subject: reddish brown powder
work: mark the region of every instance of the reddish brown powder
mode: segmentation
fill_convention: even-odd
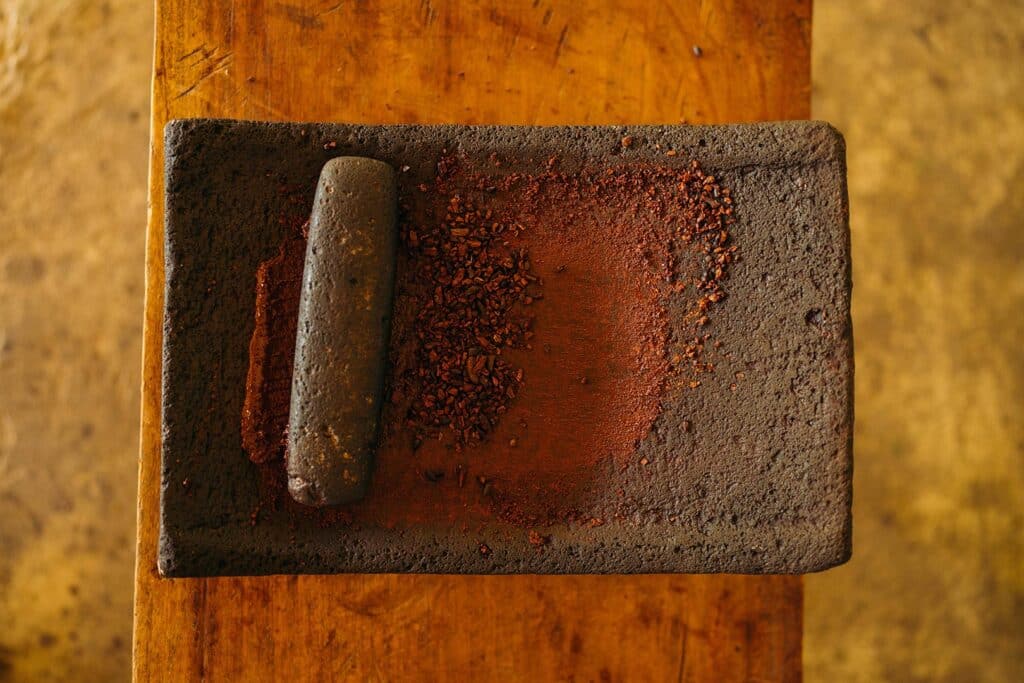
[[[385,408],[383,437],[370,496],[360,503],[330,512],[311,512],[287,501],[280,462],[264,466],[269,496],[298,514],[318,516],[324,524],[346,519],[388,527],[434,522],[475,526],[497,518],[523,528],[569,519],[597,525],[603,520],[588,512],[609,496],[601,468],[628,466],[637,443],[646,436],[675,377],[686,387],[706,370],[704,323],[725,295],[721,284],[735,252],[727,233],[732,208],[728,192],[694,166],[683,168],[622,167],[561,174],[554,159],[546,171],[532,175],[509,174],[447,156],[440,164],[436,180],[403,197],[403,232],[406,248],[400,256],[390,361],[395,400]],[[471,268],[499,260],[495,272],[515,286],[476,296],[446,298],[492,281],[466,282]],[[287,424],[287,392],[246,401],[275,416],[273,424]],[[298,283],[293,298],[280,297],[274,314],[294,343]],[[290,355],[265,326],[256,329],[266,337],[264,357],[286,352],[290,382]],[[301,251],[286,254],[290,273],[301,273]],[[443,387],[442,411],[422,399]],[[475,332],[498,330],[500,339],[485,345]],[[667,301],[676,301],[670,321]],[[274,442],[283,442],[283,427]]]
[[[297,315],[306,243],[307,223],[292,222],[276,256],[260,264],[256,274],[255,325],[249,348],[249,363],[242,420],[242,443],[251,460],[257,463],[265,463],[280,457],[284,452],[296,336],[294,319]]]

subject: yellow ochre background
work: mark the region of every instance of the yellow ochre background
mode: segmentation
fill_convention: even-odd
[[[1010,681],[1024,670],[1024,175],[1024,3],[989,0],[956,3],[817,0],[813,20],[813,115],[833,122],[847,136],[855,290],[856,394],[854,558],[847,566],[806,579],[805,677],[810,681]],[[0,0],[0,682],[31,680],[121,681],[129,676],[130,656],[150,70],[152,62],[152,2],[122,0]]]

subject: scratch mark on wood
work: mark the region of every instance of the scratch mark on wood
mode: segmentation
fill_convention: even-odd
[[[420,5],[420,13],[422,22],[424,26],[428,26],[433,23],[433,22],[436,17],[436,10],[433,8],[430,0],[421,0]]]
[[[561,30],[554,54],[555,59],[556,63],[560,57],[566,38],[568,30],[568,24],[565,24]]]
[[[678,670],[677,683],[682,683],[685,675],[686,655],[686,650],[688,634],[688,627],[684,622],[680,651]]]
[[[511,42],[505,52],[505,57],[509,58],[517,45],[522,28],[521,24],[516,23],[514,27]]]
[[[173,97],[171,101],[179,99],[187,95],[197,88],[202,82],[219,73],[226,73],[233,62],[233,52],[228,52],[214,60],[211,60],[216,49],[206,56],[210,63],[192,83],[192,84]]]
[[[542,25],[547,26],[550,21],[552,17],[553,13],[553,9],[549,7],[545,12],[542,19]]]
[[[202,51],[203,51],[205,56],[206,45],[203,44],[186,53],[177,58],[176,62],[181,62],[190,57]]]
[[[325,16],[336,12],[343,7],[344,3],[343,2],[339,2],[317,14],[317,16]]]

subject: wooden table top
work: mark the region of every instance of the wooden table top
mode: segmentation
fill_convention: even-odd
[[[164,580],[156,572],[160,462],[160,360],[163,295],[163,125],[172,118],[210,116],[259,119],[385,123],[462,123],[547,124],[700,123],[807,118],[810,107],[810,0],[725,0],[721,2],[623,0],[600,2],[390,0],[378,3],[296,0],[287,3],[158,1],[153,88],[138,531],[133,677],[138,681],[547,680],[606,681],[801,680],[802,580],[798,577],[695,576],[532,576],[492,577],[376,575],[298,576]]]

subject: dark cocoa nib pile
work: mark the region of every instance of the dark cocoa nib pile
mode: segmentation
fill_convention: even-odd
[[[626,167],[567,174],[556,171],[557,159],[551,159],[545,172],[533,175],[515,173],[498,176],[462,170],[459,158],[447,154],[440,160],[435,183],[419,185],[419,192],[438,194],[447,208],[437,221],[404,222],[402,233],[408,266],[401,288],[413,297],[416,312],[412,323],[415,349],[412,362],[399,363],[392,381],[392,403],[406,405],[405,424],[414,431],[414,446],[429,438],[450,438],[457,448],[483,441],[529,379],[502,352],[508,349],[533,349],[536,342],[531,307],[542,303],[544,282],[531,272],[528,227],[532,203],[555,200],[575,204],[629,197],[623,209],[660,217],[661,226],[649,221],[646,231],[636,233],[636,248],[645,248],[644,241],[679,242],[658,247],[666,252],[660,261],[666,296],[693,287],[696,293],[688,318],[694,333],[674,353],[665,348],[667,366],[677,371],[689,367],[701,372],[712,368],[701,359],[709,336],[702,332],[712,308],[726,297],[722,283],[736,250],[728,235],[733,213],[730,192],[694,161],[684,168]],[[678,250],[699,254],[701,266],[695,277],[686,277],[675,267]],[[498,192],[516,198],[491,209],[488,199]]]

